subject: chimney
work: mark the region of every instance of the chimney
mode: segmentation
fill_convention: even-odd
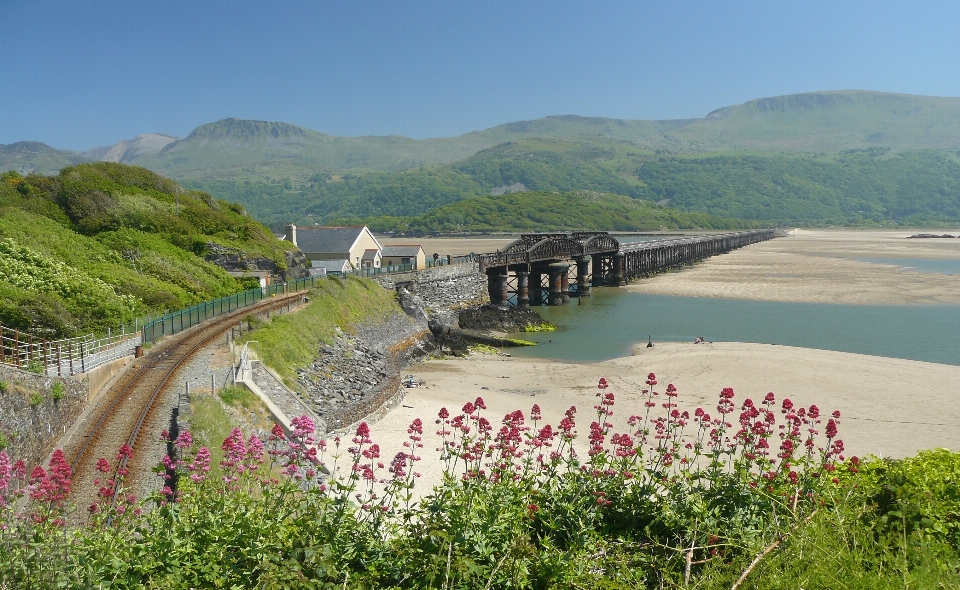
[[[292,224],[285,225],[285,238],[289,243],[290,241],[293,245],[297,245],[297,240],[296,225]]]

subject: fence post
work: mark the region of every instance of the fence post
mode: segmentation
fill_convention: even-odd
[[[19,340],[19,331],[15,329],[14,340],[15,364],[19,369],[20,365],[20,361]]]

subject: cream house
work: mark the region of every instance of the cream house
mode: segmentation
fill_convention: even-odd
[[[410,264],[414,270],[425,269],[425,252],[419,244],[413,244],[411,245],[393,245],[383,247],[381,253],[383,266],[405,265]]]
[[[299,248],[310,261],[323,261],[323,267],[334,268],[380,268],[382,247],[367,227],[336,227],[314,226],[298,227],[292,223],[285,227],[284,240],[291,242]]]

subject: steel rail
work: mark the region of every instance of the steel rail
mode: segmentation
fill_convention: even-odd
[[[153,391],[140,411],[138,419],[127,440],[127,445],[133,450],[141,428],[154,409],[157,399],[166,388],[170,380],[196,352],[226,331],[236,321],[237,317],[267,311],[287,305],[290,300],[302,297],[304,293],[296,293],[272,300],[265,300],[262,305],[242,308],[230,314],[216,318],[209,325],[199,324],[196,328],[181,335],[181,339],[171,342],[167,347],[155,352],[155,356],[126,381],[91,429],[72,463],[74,473],[85,458],[88,450],[102,432],[105,422],[114,417],[119,404],[138,386],[147,381],[149,369],[161,368],[165,361],[172,359],[173,363]],[[191,339],[201,335],[206,335],[185,352],[177,352],[176,349],[188,345]],[[125,469],[128,464],[128,457],[122,456],[119,469]],[[119,489],[119,479],[114,483],[112,496],[114,500]],[[165,358],[173,355],[173,359]]]

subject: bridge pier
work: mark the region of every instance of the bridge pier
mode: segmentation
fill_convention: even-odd
[[[533,267],[530,273],[528,282],[530,302],[531,305],[543,305],[543,295],[544,291],[543,286],[543,272],[536,265],[532,265]]]
[[[576,260],[577,270],[577,284],[578,296],[590,296],[589,271],[591,260],[591,256],[584,256]]]
[[[552,306],[566,304],[569,300],[569,283],[568,278],[569,264],[565,263],[553,263],[548,266],[548,270],[550,286],[549,291],[548,304]]]
[[[516,270],[517,280],[517,305],[521,307],[528,307],[530,303],[529,280],[530,274],[528,265],[523,267],[524,268]]]
[[[618,252],[613,257],[612,282],[613,286],[621,286],[625,283],[624,279],[625,275],[625,254]]]
[[[506,267],[496,267],[487,270],[488,286],[488,292],[491,303],[495,305],[504,305],[508,303],[509,297],[507,285],[508,276]]]

